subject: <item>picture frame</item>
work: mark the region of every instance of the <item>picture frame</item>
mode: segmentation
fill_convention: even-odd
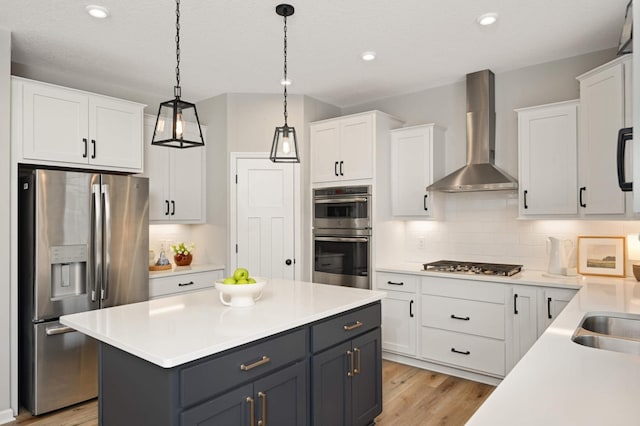
[[[616,277],[626,277],[626,237],[614,236],[578,236],[578,261],[577,270],[580,275],[590,275]]]
[[[630,0],[626,8],[625,19],[620,37],[617,55],[619,56],[633,52],[632,44],[632,32],[633,28],[632,9],[632,0]]]

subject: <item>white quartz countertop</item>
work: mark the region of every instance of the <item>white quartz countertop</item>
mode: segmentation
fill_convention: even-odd
[[[217,289],[211,289],[143,302],[63,316],[59,319],[61,323],[108,344],[165,368],[174,367],[210,355],[217,353],[380,300],[385,296],[385,292],[329,285],[274,279],[266,284],[262,296],[254,306],[243,308],[225,306],[220,303]]]
[[[572,342],[571,337],[587,312],[611,312],[633,314],[640,314],[640,284],[636,280],[597,277],[581,279],[581,289],[568,305],[468,422],[469,425],[635,425],[640,424],[640,412],[637,405],[640,400],[640,354],[633,355],[582,346]]]
[[[579,289],[587,279],[583,276],[570,276],[550,275],[543,271],[522,269],[522,271],[510,277],[491,275],[483,275],[471,273],[461,273],[439,272],[425,271],[422,264],[408,263],[410,264],[400,264],[380,266],[376,268],[376,272],[381,272],[410,274],[422,276],[433,276],[449,278],[472,280],[510,284],[544,286],[549,287]]]

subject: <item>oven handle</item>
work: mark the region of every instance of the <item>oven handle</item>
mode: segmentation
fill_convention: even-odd
[[[319,199],[315,199],[314,202],[316,204],[332,204],[336,203],[355,202],[367,202],[368,200],[367,198],[363,197],[354,197],[352,198],[337,198]]]
[[[366,237],[315,237],[314,239],[315,241],[336,242],[368,242],[370,238]]]

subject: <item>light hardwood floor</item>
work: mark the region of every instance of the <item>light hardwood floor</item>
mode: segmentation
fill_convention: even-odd
[[[478,383],[384,360],[383,367],[383,413],[376,420],[377,426],[400,426],[463,425],[490,394],[495,387]],[[7,425],[54,426],[98,426],[97,399],[91,401],[45,415],[34,417],[25,411],[21,411],[16,421]]]

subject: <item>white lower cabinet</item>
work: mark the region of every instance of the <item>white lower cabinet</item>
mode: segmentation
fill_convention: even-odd
[[[526,353],[549,325],[576,294],[578,290],[531,285],[522,285],[466,279],[384,272],[376,272],[376,288],[387,292],[387,297],[382,300],[382,349],[390,359],[438,370],[440,364],[448,374],[458,371],[462,376],[492,383],[505,376]]]
[[[382,273],[377,273],[377,289],[386,291],[387,295],[382,301],[382,343],[383,350],[390,352],[411,356],[417,356],[417,303],[416,290],[419,277],[412,275],[402,275]]]
[[[205,289],[214,287],[216,280],[223,278],[224,269],[217,269],[215,270],[208,270],[193,272],[176,272],[160,273],[150,276],[149,283],[149,298],[152,299]]]

